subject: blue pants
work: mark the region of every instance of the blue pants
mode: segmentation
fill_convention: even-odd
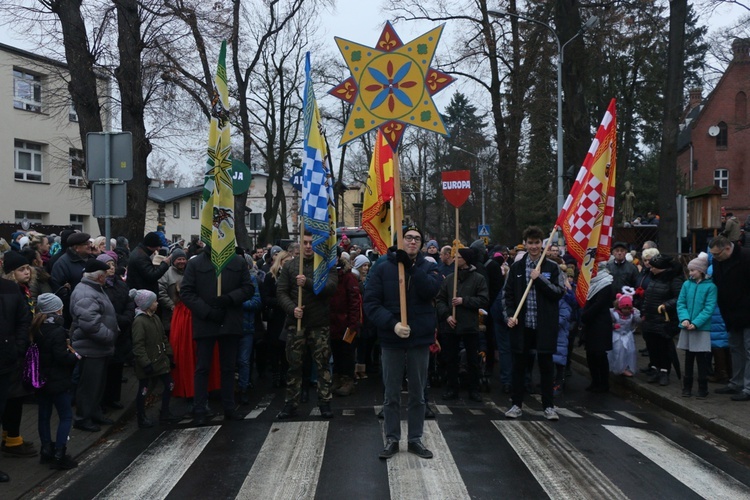
[[[251,367],[251,363],[254,337],[253,333],[246,333],[240,338],[238,350],[237,364],[238,378],[238,383],[239,389],[243,391],[247,389],[250,383]]]
[[[499,377],[502,384],[511,384],[512,376],[513,357],[510,344],[510,334],[507,325],[502,322],[502,315],[499,319],[494,321],[496,340],[499,357]]]
[[[42,447],[52,442],[50,424],[53,406],[57,410],[59,421],[56,436],[55,444],[56,449],[61,449],[66,447],[72,423],[73,415],[72,407],[73,395],[72,391],[67,391],[55,394],[50,394],[43,392],[37,392],[38,410],[38,431]]]
[[[407,373],[409,398],[408,405],[408,442],[420,441],[423,434],[425,411],[425,401],[424,396],[427,379],[429,360],[429,346],[425,345],[406,349],[399,349],[383,348],[381,358],[385,391],[383,409],[386,439],[396,441],[400,440],[401,434],[400,409],[401,388],[405,369]]]

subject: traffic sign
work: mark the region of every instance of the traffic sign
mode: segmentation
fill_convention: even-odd
[[[92,213],[95,218],[123,218],[127,216],[127,187],[126,183],[114,183],[110,184],[100,183],[94,183],[92,194]],[[110,194],[110,207],[106,207],[106,188],[111,189]]]
[[[479,237],[489,237],[490,235],[490,225],[479,225],[478,234]]]
[[[89,132],[86,138],[86,161],[87,177],[90,182],[96,182],[102,179],[111,178],[129,182],[133,177],[133,157],[132,134],[128,132],[103,132],[99,133]],[[108,153],[110,166],[106,165]]]
[[[289,181],[292,185],[294,189],[300,192],[302,191],[303,174],[303,170],[299,169],[290,177]]]

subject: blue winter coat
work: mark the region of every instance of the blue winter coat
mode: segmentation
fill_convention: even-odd
[[[706,331],[710,330],[711,326],[711,319],[714,310],[717,304],[717,289],[710,278],[706,278],[698,283],[695,280],[691,279],[683,283],[677,302],[677,310],[679,324],[686,320],[694,324],[697,330]]]
[[[730,338],[724,321],[721,314],[717,303],[714,309],[711,319],[711,344],[712,348],[725,348],[729,347],[728,339]]]
[[[557,341],[557,350],[553,355],[553,362],[558,365],[567,365],[568,344],[568,340],[572,308],[564,296],[559,302],[559,325]]]
[[[260,290],[256,276],[252,272],[250,276],[254,291],[253,296],[249,299],[243,302],[243,335],[251,335],[255,333],[255,317],[258,312],[261,311],[262,305]]]

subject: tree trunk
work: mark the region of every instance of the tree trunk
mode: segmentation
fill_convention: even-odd
[[[688,9],[687,0],[671,0],[670,5],[669,30],[669,40],[666,87],[664,93],[664,110],[662,143],[660,155],[659,184],[659,248],[664,253],[676,253],[677,243],[676,237],[677,231],[676,191],[677,185],[677,143],[679,131],[679,123],[682,110],[682,96],[684,72],[685,30]]]

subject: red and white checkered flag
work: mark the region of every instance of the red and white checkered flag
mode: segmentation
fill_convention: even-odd
[[[616,163],[616,100],[612,99],[565,203],[555,224],[562,229],[567,245],[567,252],[574,256],[580,269],[576,293],[577,300],[582,307],[585,303],[590,281],[596,273],[596,262],[609,260],[614,217]]]

